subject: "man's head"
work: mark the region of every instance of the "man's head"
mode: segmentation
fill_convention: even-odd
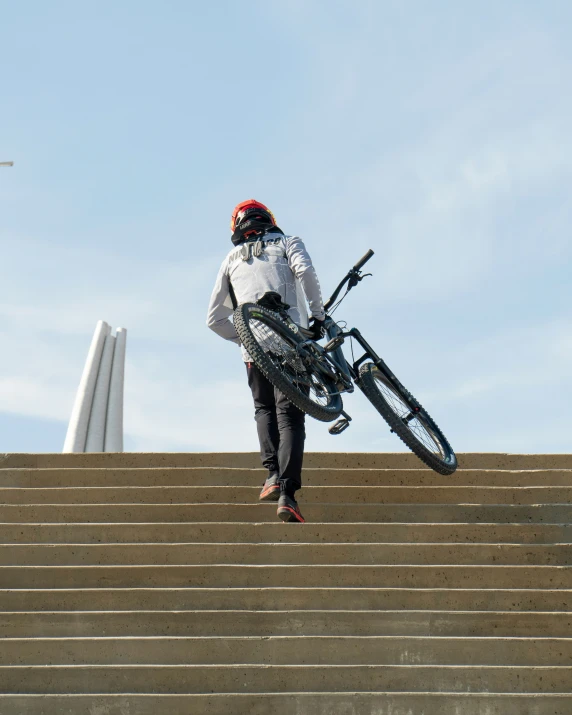
[[[250,199],[238,204],[235,208],[232,214],[230,227],[233,235],[232,239],[233,243],[237,243],[248,238],[249,236],[258,234],[271,227],[276,226],[276,221],[271,211],[263,204],[254,199]]]

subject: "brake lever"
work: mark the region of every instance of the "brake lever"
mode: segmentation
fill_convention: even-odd
[[[348,282],[348,290],[352,289],[354,287],[364,278],[368,276],[374,275],[370,273],[362,275],[358,273],[353,273],[350,278]]]

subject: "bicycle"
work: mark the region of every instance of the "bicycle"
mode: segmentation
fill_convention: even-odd
[[[348,428],[352,419],[343,409],[342,394],[354,392],[354,382],[388,424],[390,428],[427,466],[444,475],[453,474],[457,467],[457,458],[446,437],[424,408],[400,382],[382,359],[367,342],[357,328],[343,329],[331,316],[353,287],[370,274],[362,275],[362,268],[375,253],[370,249],[347,273],[325,304],[326,318],[324,326],[328,342],[323,346],[311,339],[311,332],[295,323],[288,314],[288,307],[277,293],[269,293],[256,303],[245,303],[236,307],[234,314],[234,324],[242,343],[253,361],[275,387],[282,391],[295,406],[317,419],[326,423],[338,419],[329,429],[330,434],[338,435]],[[347,339],[354,339],[364,351],[363,355],[351,363],[347,361],[342,348]],[[341,299],[335,302],[346,283],[348,287]]]

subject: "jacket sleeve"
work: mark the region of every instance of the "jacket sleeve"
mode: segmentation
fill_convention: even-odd
[[[319,320],[324,320],[325,314],[321,290],[317,275],[309,255],[302,240],[297,236],[286,238],[286,255],[290,269],[301,283],[310,308],[311,315]]]
[[[229,319],[233,313],[232,302],[230,297],[229,282],[229,278],[226,269],[226,261],[220,268],[211,297],[207,317],[207,326],[216,333],[225,339],[240,345],[240,340],[233,324]]]

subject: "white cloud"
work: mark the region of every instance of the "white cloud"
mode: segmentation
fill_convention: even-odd
[[[572,375],[570,368],[572,361],[572,319],[562,318],[543,323],[535,322],[525,326],[491,334],[450,349],[445,357],[435,356],[433,362],[442,364],[437,384],[420,392],[419,398],[431,405],[436,401],[443,405],[454,403],[458,405],[479,403],[494,406],[495,410],[502,409],[502,405],[526,395],[533,401],[537,399],[537,393],[547,390],[572,395]],[[572,412],[563,410],[558,406],[552,416],[569,421],[572,430]],[[530,414],[531,419],[547,419],[552,415]],[[523,415],[511,415],[510,423]]]
[[[36,332],[73,335],[91,335],[97,321],[103,319],[115,326],[128,327],[138,337],[183,343],[193,342],[194,326],[203,322],[211,286],[212,259],[201,255],[192,260],[158,260],[148,257],[134,255],[130,257],[97,250],[94,246],[70,248],[63,244],[49,246],[42,242],[20,236],[3,237],[3,250],[10,255],[15,265],[27,265],[31,280],[23,281],[19,271],[6,271],[3,277],[3,294],[0,300],[0,320],[14,332]]]

